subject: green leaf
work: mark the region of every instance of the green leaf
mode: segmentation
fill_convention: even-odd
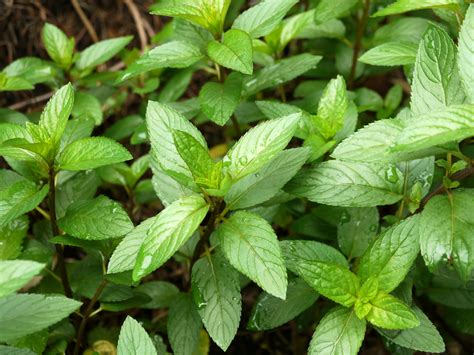
[[[167,326],[168,334],[172,349],[175,355],[189,355],[194,353],[198,345],[199,335],[202,325],[201,319],[196,306],[190,294],[178,294],[169,310]]]
[[[358,60],[364,63],[379,66],[392,66],[407,65],[415,63],[417,53],[418,45],[411,42],[393,41],[395,42],[387,42],[373,48],[363,54]]]
[[[377,209],[374,207],[370,208],[349,208],[344,210],[338,225],[337,234],[338,244],[341,250],[349,259],[359,257],[364,253],[375,236],[378,228],[379,216]]]
[[[148,231],[153,224],[157,216],[147,219],[142,222],[126,235],[116,248],[110,258],[107,271],[108,274],[120,273],[126,271],[133,270],[141,245],[146,237]]]
[[[80,307],[81,302],[61,296],[48,296],[37,294],[16,294],[0,299],[0,342],[4,342],[19,338],[26,335],[34,333],[58,322],[66,317]]]
[[[474,242],[472,238],[472,231],[474,224],[474,189],[459,189],[450,192],[446,195],[434,196],[427,204],[423,210],[420,221],[420,235],[421,253],[428,267],[433,270],[446,263],[452,264],[458,273],[464,281],[468,280],[474,267]]]
[[[309,70],[315,68],[322,58],[321,56],[312,55],[308,53],[297,55],[279,61],[258,71],[255,74],[244,81],[243,97],[247,97],[269,88],[280,85],[297,77],[303,74]]]
[[[388,294],[382,292],[370,301],[372,307],[366,318],[371,323],[376,326],[386,329],[404,329],[417,327],[420,323],[415,313],[405,304],[396,298]]]
[[[240,101],[242,88],[242,77],[240,74],[233,72],[227,78],[223,84],[212,82],[207,82],[201,89],[199,95],[199,100],[202,111],[207,117],[215,123],[221,126],[227,123],[227,122],[234,112]]]
[[[153,343],[149,336],[141,325],[136,320],[129,316],[127,316],[120,330],[117,348],[117,354],[122,355],[156,355],[157,352]]]
[[[33,261],[23,260],[11,260],[9,261],[0,261],[0,298],[10,294],[21,288],[43,269],[45,265]]]
[[[104,63],[113,57],[121,51],[133,38],[133,36],[126,36],[124,37],[119,37],[98,42],[88,47],[83,51],[80,54],[79,58],[75,64],[77,68],[81,71],[89,70],[99,65]]]
[[[289,281],[285,300],[273,296],[265,292],[260,295],[255,303],[248,323],[247,328],[254,331],[259,331],[271,329],[278,327],[288,322],[296,317],[313,304],[318,299],[318,295],[303,279],[296,278]]]
[[[398,0],[372,15],[372,17],[376,17],[392,15],[403,13],[416,10],[440,8],[455,9],[459,6],[459,2],[456,0]]]
[[[66,127],[68,119],[73,107],[74,99],[74,89],[70,83],[58,90],[48,102],[41,115],[39,122],[39,126],[45,129],[49,136],[53,145],[57,146]]]
[[[176,148],[180,156],[185,162],[198,185],[203,185],[210,188],[218,189],[220,184],[221,174],[220,168],[212,159],[206,146],[204,146],[191,135],[181,131],[173,131],[173,137]]]
[[[244,31],[249,34],[252,38],[256,38],[264,36],[270,33],[280,22],[286,14],[298,1],[296,0],[264,0],[240,14],[235,20],[232,26],[233,29],[238,29]]]
[[[363,282],[372,277],[377,277],[379,284],[379,290],[388,293],[392,291],[402,282],[418,254],[419,250],[419,233],[418,225],[421,219],[417,216],[413,216],[387,229],[378,237],[374,241],[365,253],[360,261],[358,275]]]
[[[167,105],[156,102],[149,101],[146,113],[147,128],[151,143],[152,151],[152,158],[156,160],[161,170],[174,179],[187,187],[192,187],[196,186],[193,180],[192,174],[186,163],[182,158],[179,153],[174,142],[173,133],[176,130],[184,132],[189,134],[203,146],[207,146],[205,139],[195,126],[187,120],[184,116]],[[154,168],[154,175],[156,173]]]
[[[150,273],[165,263],[191,236],[200,224],[208,212],[209,206],[201,196],[193,195],[176,201],[159,213],[148,231],[147,235],[140,248],[133,272],[133,276],[134,280],[138,280]]]
[[[192,269],[192,292],[204,325],[210,336],[219,347],[225,352],[236,335],[240,320],[241,308],[240,289],[238,281],[238,273],[234,270],[231,267],[221,255],[211,255],[207,254],[196,262]]]
[[[282,118],[266,121],[261,123],[247,132],[231,149],[224,158],[224,162],[231,161],[228,170],[235,181],[258,170],[272,159],[285,148],[293,136],[298,124],[301,114],[293,114]]]
[[[391,151],[406,153],[429,148],[451,142],[457,142],[474,135],[474,105],[464,104],[466,105],[453,105],[444,109],[422,114],[410,121],[397,138],[395,145],[391,147]]]
[[[11,221],[25,213],[29,212],[38,206],[46,196],[49,190],[48,185],[41,187],[26,179],[19,179],[8,186],[0,189],[0,227],[4,226]]]
[[[412,306],[412,310],[420,322],[419,326],[409,329],[405,329],[401,331],[393,331],[382,329],[377,329],[377,331],[392,342],[400,346],[422,352],[437,353],[441,353],[445,352],[445,345],[443,339],[435,327],[424,313],[416,306]]]
[[[360,287],[358,277],[345,267],[337,264],[318,261],[313,261],[309,262],[299,262],[297,265],[298,274],[311,286],[322,295],[344,306],[349,307],[353,305],[357,299],[358,291]]]
[[[317,24],[322,24],[331,20],[339,18],[347,14],[358,2],[357,0],[321,0],[316,7],[314,18]]]
[[[341,75],[338,75],[336,79],[331,80],[326,87],[319,102],[317,116],[314,118],[316,126],[321,134],[327,139],[331,138],[339,131],[343,128],[344,122],[344,118],[349,102],[346,93],[346,87],[344,79]]]
[[[25,348],[20,348],[9,346],[4,345],[0,345],[0,354],[5,355],[36,355],[37,353]]]
[[[394,166],[384,166],[380,165],[346,162],[331,160],[299,173],[287,186],[286,190],[294,195],[307,198],[311,201],[334,206],[355,207],[370,207],[380,205],[392,204],[403,198],[403,174]]]
[[[136,288],[136,291],[143,293],[151,297],[151,301],[141,306],[141,308],[148,309],[153,309],[166,308],[170,306],[176,297],[179,293],[179,289],[173,284],[169,282],[163,281],[147,281],[149,282],[143,283]]]
[[[365,320],[361,320],[356,316],[354,311],[340,306],[336,306],[327,312],[318,325],[311,341],[308,352],[309,355],[332,355],[336,354],[353,355],[357,355],[361,346],[365,336],[366,324]]]
[[[310,263],[314,261],[318,261],[338,265],[347,268],[348,264],[343,254],[336,249],[328,245],[314,241],[306,240],[286,240],[280,242],[281,247],[287,268],[295,274],[299,273],[298,265],[303,262],[306,263]]]
[[[230,217],[227,221],[220,225],[216,232],[216,237],[226,257],[232,266],[255,282],[263,289],[267,292],[279,298],[284,299],[286,295],[287,281],[287,275],[277,237],[271,226],[262,218],[252,213],[242,211],[238,211]]]
[[[458,63],[459,69],[466,94],[472,104],[474,104],[474,85],[471,84],[474,82],[474,74],[472,70],[472,59],[474,56],[474,5],[471,4],[466,12],[464,21],[459,34],[459,39],[458,46],[459,50],[458,55]]]
[[[419,17],[413,17],[400,17],[392,20],[387,24],[377,29],[374,34],[373,41],[374,45],[379,45],[388,42],[397,42],[395,41],[409,42],[419,44],[422,36],[430,23],[428,19]]]
[[[102,240],[120,237],[126,234],[132,230],[133,224],[128,216],[126,212],[118,202],[112,200],[105,196],[101,195],[92,200],[79,201],[71,204],[68,208],[65,216],[58,221],[59,227],[69,234],[79,239],[92,240]]]
[[[75,41],[72,37],[68,39],[64,32],[57,27],[49,23],[45,23],[45,24],[42,30],[41,37],[45,48],[51,58],[55,62],[62,68],[67,69],[70,67],[73,58]]]
[[[93,169],[101,166],[114,164],[132,159],[131,155],[125,147],[111,139],[103,137],[88,137],[73,142],[62,151],[55,164],[57,169],[62,170],[71,170],[75,171]]]
[[[103,120],[103,114],[99,100],[93,95],[86,93],[80,92],[75,93],[74,105],[71,113],[73,117],[82,118],[89,118],[93,120],[96,125],[100,125]]]
[[[246,74],[251,75],[253,72],[253,62],[252,58],[253,54],[252,43],[251,39],[247,33],[236,29],[233,29],[228,31],[224,34],[222,43],[214,40],[208,43],[207,52],[211,60],[218,64],[230,69]]]
[[[456,60],[456,48],[454,43],[446,31],[434,25],[430,25],[423,36],[418,49],[412,83],[411,104],[411,108],[415,115],[430,113],[432,110],[441,109],[454,104],[462,104],[465,98],[459,76]]]
[[[22,244],[23,240],[26,236],[29,225],[27,216],[24,215],[14,219],[0,227],[0,260],[5,260],[14,259],[19,256],[22,250]]]
[[[154,48],[147,53],[143,55],[136,61],[130,65],[118,80],[121,81],[127,80],[140,74],[153,70],[170,67],[173,68],[185,68],[190,66],[203,58],[203,55],[198,47],[188,42],[182,41],[171,41]]]
[[[282,151],[275,158],[265,165],[254,174],[249,175],[245,177],[233,184],[225,196],[225,200],[228,208],[232,210],[247,208],[265,202],[277,194],[283,187],[299,170],[306,161],[309,155],[308,149],[304,148],[295,148]]]

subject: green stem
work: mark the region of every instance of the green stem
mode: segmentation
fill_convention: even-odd
[[[356,37],[353,52],[351,69],[348,80],[348,86],[350,89],[353,88],[355,78],[357,62],[362,45],[362,41],[366,26],[369,15],[370,5],[370,0],[365,0],[364,4],[364,8],[362,16],[358,19]]]
[[[55,195],[55,180],[56,174],[52,166],[49,170],[49,208],[50,222],[52,230],[53,236],[61,235],[57,224],[56,214]],[[64,256],[64,246],[59,244],[55,244],[56,252],[57,252],[59,272],[64,291],[64,293],[68,298],[72,298],[73,295],[68,278],[66,266]]]
[[[94,307],[106,286],[108,282],[106,279],[103,279],[92,298],[88,305],[81,321],[77,335],[76,343],[73,354],[75,355],[79,355],[82,341],[88,320],[93,312]]]

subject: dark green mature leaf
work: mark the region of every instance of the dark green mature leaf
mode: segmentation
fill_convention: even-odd
[[[373,41],[374,45],[379,45],[384,43],[398,41],[409,42],[419,44],[422,36],[429,24],[429,19],[418,17],[409,17],[401,17],[394,19],[387,24],[377,29],[374,34]]]
[[[128,315],[121,328],[117,348],[117,354],[122,355],[155,355],[158,354],[152,341],[146,332],[140,324],[136,320],[129,316]]]
[[[463,103],[465,97],[460,80],[456,60],[456,48],[454,43],[446,31],[434,25],[430,25],[425,33],[419,46],[413,75],[411,101],[411,108],[415,115],[428,113],[434,110],[444,108],[451,105]]]
[[[41,37],[45,48],[51,58],[55,62],[60,66],[66,69],[68,68],[72,62],[74,51],[74,47],[75,43],[74,38],[68,38],[58,27],[46,22],[42,30]]]
[[[451,192],[447,195],[434,196],[427,204],[422,213],[420,221],[420,236],[421,252],[428,267],[433,271],[443,264],[448,263],[452,264],[462,279],[466,281],[470,278],[474,265],[474,241],[472,238],[472,231],[474,227],[474,189],[459,189]]]
[[[43,200],[46,196],[49,190],[48,185],[41,187],[30,181],[23,178],[21,178],[7,186],[0,188],[0,227],[4,226],[8,223],[21,215],[30,211],[37,207]]]
[[[148,309],[156,309],[169,307],[179,293],[179,289],[173,284],[169,282],[163,281],[147,281],[149,282],[143,283],[136,288],[136,291],[150,296],[151,301],[141,306],[141,308]]]
[[[379,290],[388,293],[392,291],[402,282],[409,270],[419,251],[419,231],[418,224],[421,222],[419,216],[413,216],[385,230],[371,245],[362,258],[359,265],[358,275],[362,282],[372,277],[377,277],[379,284]]]
[[[343,254],[336,249],[328,245],[319,242],[306,240],[286,240],[280,242],[280,243],[287,268],[294,273],[298,274],[299,272],[298,265],[302,262],[309,262],[318,261],[341,266],[348,268],[348,264]]]
[[[199,94],[200,105],[203,112],[210,120],[222,126],[227,122],[234,112],[240,101],[242,88],[242,77],[240,74],[232,72],[227,78],[223,84],[213,82],[209,82],[204,85]]]
[[[189,355],[194,353],[198,345],[199,339],[199,333],[202,327],[201,317],[200,316],[197,308],[190,294],[179,294],[176,298],[170,308],[169,312],[167,325],[168,335],[173,351],[175,355]]]
[[[258,170],[272,159],[285,148],[293,136],[298,124],[301,115],[297,113],[277,119],[266,121],[258,125],[250,130],[242,137],[239,140],[225,156],[224,161],[231,161],[228,170],[235,181]]]
[[[37,294],[15,294],[0,299],[0,342],[9,341],[36,332],[56,323],[67,316],[80,307],[81,302],[61,296],[48,296]]]
[[[308,149],[304,148],[297,148],[293,149],[285,150],[255,173],[247,176],[232,185],[225,197],[226,204],[231,209],[241,209],[250,207],[265,202],[278,193],[281,189],[297,172],[306,161],[309,155]]]
[[[33,261],[23,260],[10,260],[8,261],[0,261],[0,298],[16,291],[22,287],[43,269],[45,265]]]
[[[225,260],[221,255],[212,254],[204,256],[195,263],[192,270],[192,292],[204,325],[210,336],[219,347],[225,351],[235,337],[240,321],[241,308],[240,289],[238,281],[238,274]]]
[[[358,207],[370,207],[380,205],[392,204],[402,199],[403,176],[399,170],[393,165],[387,167],[381,165],[346,162],[331,160],[322,163],[300,173],[287,185],[286,190],[296,196],[305,197],[312,201],[333,206]]]
[[[4,345],[0,345],[0,354],[3,355],[36,355],[37,353],[25,348],[20,348],[9,346]]]
[[[244,81],[243,93],[242,96],[247,97],[269,88],[280,85],[297,77],[303,74],[309,70],[315,68],[322,58],[321,56],[317,56],[306,53],[304,54],[296,55],[279,61],[274,64],[265,67],[257,72],[251,77]]]
[[[252,38],[256,38],[264,36],[270,33],[278,25],[285,15],[298,1],[296,0],[265,0],[245,11],[236,18],[232,26],[232,28],[241,30],[247,32]]]
[[[79,239],[94,240],[101,240],[115,238],[125,235],[132,230],[133,224],[127,214],[120,204],[102,195],[92,200],[80,201],[71,204],[68,208],[65,216],[58,221],[58,225],[67,233]]]
[[[459,36],[459,41],[458,46],[459,50],[458,55],[458,64],[462,82],[467,96],[472,104],[474,104],[474,85],[472,84],[474,81],[474,74],[472,68],[472,59],[474,56],[474,6],[472,3],[467,10]]]
[[[398,137],[395,144],[391,149],[394,152],[409,152],[418,151],[451,142],[456,142],[474,135],[474,105],[464,104],[466,105],[453,105],[445,109],[437,110],[427,113],[422,114],[418,117],[414,119],[406,126]]]
[[[287,275],[277,238],[271,226],[262,218],[252,213],[242,211],[238,211],[230,217],[227,221],[220,225],[216,232],[216,236],[220,246],[232,266],[255,282],[263,289],[267,292],[279,298],[284,299],[286,295],[287,283]]]
[[[204,57],[199,48],[189,42],[181,41],[171,41],[154,48],[142,56],[135,62],[131,64],[118,80],[122,81],[127,80],[140,74],[153,70],[170,67],[173,68],[185,68],[190,66]]]
[[[366,250],[370,243],[377,233],[379,217],[378,210],[374,207],[370,208],[351,208],[345,209],[339,223],[337,230],[338,243],[341,250],[348,258],[360,257]]]
[[[251,75],[253,72],[253,62],[252,58],[253,54],[252,43],[251,39],[247,33],[240,30],[233,29],[226,32],[224,35],[222,43],[214,40],[208,43],[207,49],[207,53],[213,61],[227,68],[246,74]]]
[[[335,354],[354,355],[358,354],[359,349],[365,336],[366,322],[358,318],[353,310],[344,307],[336,306],[329,311],[321,320],[317,327],[310,344],[308,354],[313,355],[331,355]]]
[[[200,224],[208,212],[209,207],[205,200],[199,195],[193,195],[176,201],[159,213],[148,231],[147,235],[140,248],[133,272],[133,276],[134,280],[139,280],[144,276],[152,272],[166,262],[191,236]]]
[[[113,57],[121,51],[133,38],[133,36],[125,36],[101,41],[93,44],[80,53],[80,57],[76,63],[77,68],[82,71],[92,69],[97,66],[104,63]]]
[[[412,310],[420,321],[420,325],[416,327],[399,331],[391,331],[383,329],[377,329],[377,331],[392,342],[400,346],[418,351],[433,353],[441,353],[445,351],[445,347],[443,339],[435,327],[424,313],[416,306],[412,306]]]
[[[74,105],[71,114],[73,117],[82,118],[88,118],[93,120],[96,125],[100,125],[103,120],[103,114],[100,102],[94,95],[82,92],[76,92],[74,100]]]
[[[371,49],[363,54],[358,60],[364,63],[379,66],[393,66],[406,65],[415,63],[417,53],[418,45],[411,42],[404,42],[396,41],[385,43]]]
[[[70,83],[58,90],[48,102],[41,115],[39,122],[39,126],[43,128],[48,134],[53,145],[57,146],[66,127],[68,119],[73,107],[74,99],[74,89]]]
[[[393,15],[421,9],[442,8],[446,8],[455,9],[459,4],[457,0],[402,0],[398,0],[372,15],[373,17]]]
[[[298,274],[311,286],[322,295],[346,307],[352,306],[356,301],[360,285],[357,276],[345,267],[336,264],[318,261],[313,261],[309,262],[299,262],[297,265]]]
[[[379,293],[375,298],[370,301],[372,307],[366,318],[369,322],[379,327],[386,329],[404,329],[417,327],[420,323],[415,313],[405,304],[396,298],[388,294],[383,293]]]
[[[247,327],[249,330],[259,331],[271,329],[278,327],[293,319],[313,304],[318,299],[318,294],[312,288],[308,286],[306,282],[300,278],[296,278],[289,281],[285,300],[280,299],[265,292],[261,294],[254,305]]]
[[[71,170],[75,171],[93,169],[98,167],[117,163],[132,159],[131,155],[125,147],[111,139],[103,137],[88,137],[73,142],[65,148],[57,159],[56,165],[57,169],[64,170]]]

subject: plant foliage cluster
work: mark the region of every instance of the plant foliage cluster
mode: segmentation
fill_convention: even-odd
[[[50,59],[31,57],[17,59],[0,72],[0,91],[33,90],[38,84],[54,92],[41,112],[23,113],[5,108],[0,109],[0,154],[6,163],[0,171],[0,354],[68,353],[173,354],[186,355],[209,353],[210,341],[223,350],[231,349],[238,330],[246,328],[256,334],[291,323],[298,332],[315,332],[307,346],[308,354],[358,354],[367,334],[377,335],[392,354],[444,353],[445,341],[454,339],[466,348],[465,335],[474,335],[474,6],[460,0],[319,0],[313,1],[265,0],[249,5],[237,0],[164,0],[149,8],[152,14],[169,19],[144,52],[127,48],[133,37],[107,38],[80,51],[61,29],[46,22],[40,36]],[[124,116],[119,108],[131,97],[139,100],[136,111]],[[125,64],[122,70],[111,70],[107,63],[118,58]],[[190,95],[188,88],[198,79],[199,95]],[[243,302],[252,307],[249,315],[242,313]],[[375,76],[384,80],[372,90]]]

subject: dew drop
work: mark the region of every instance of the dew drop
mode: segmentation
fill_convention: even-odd
[[[399,179],[396,167],[393,165],[392,164],[385,172],[385,179],[390,182],[393,183],[397,183]]]
[[[242,165],[246,165],[248,162],[248,161],[247,157],[243,156],[239,159],[239,163]]]

